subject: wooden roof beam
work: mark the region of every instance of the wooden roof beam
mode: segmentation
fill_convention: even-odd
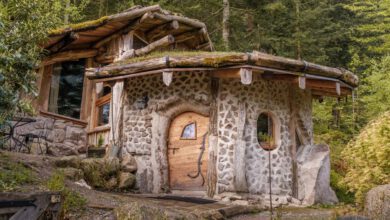
[[[142,48],[135,50],[126,51],[117,61],[119,61],[130,58],[136,56],[141,56],[146,54],[158,48],[159,48],[171,45],[172,44],[175,42],[175,38],[171,35],[170,35],[165,36],[165,37],[153,42],[146,46]]]
[[[147,20],[152,19],[154,18],[153,13],[148,12],[138,19],[129,23],[123,28],[108,36],[98,41],[93,47],[94,48],[99,48],[103,46],[113,40],[121,36],[122,35],[127,33],[132,30],[136,30]]]
[[[96,49],[87,49],[83,50],[71,50],[58,53],[55,54],[46,58],[41,62],[40,66],[45,66],[60,62],[74,60],[78,60],[78,59],[94,57],[98,54],[98,50]]]
[[[52,45],[48,48],[46,49],[50,51],[50,54],[56,53],[64,49],[72,43],[78,39],[79,39],[79,34],[78,34],[74,32],[68,32],[64,37],[54,44]]]
[[[159,13],[154,13],[156,19],[159,19],[167,22],[175,20],[181,23],[191,27],[198,28],[205,28],[206,26],[204,23],[199,21],[195,19],[192,19],[180,16],[170,15],[166,15]]]
[[[206,28],[199,28],[201,29],[197,29],[182,33],[183,34],[177,35],[175,36],[176,42],[176,43],[180,43],[196,38],[200,36],[198,35],[204,36],[202,35],[207,34],[207,32]]]
[[[153,41],[162,37],[163,36],[167,35],[168,33],[174,30],[178,30],[180,27],[179,22],[175,20],[173,20],[173,21],[159,25],[156,27],[152,29],[145,34],[148,41]]]

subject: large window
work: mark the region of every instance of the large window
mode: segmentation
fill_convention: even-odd
[[[48,111],[51,112],[70,117],[78,119],[80,118],[80,112],[82,97],[84,76],[85,66],[85,60],[75,61],[59,63],[54,66],[51,79],[51,82]]]

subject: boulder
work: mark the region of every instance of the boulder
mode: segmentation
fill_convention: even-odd
[[[85,178],[88,184],[95,187],[100,188],[105,188],[107,185],[106,181],[107,183],[111,177],[116,176],[119,171],[120,167],[119,159],[117,158],[103,159],[105,158],[88,158],[81,161],[81,168],[85,174]]]
[[[382,220],[388,219],[390,216],[390,184],[386,184],[388,185],[383,185],[375,187],[369,191],[366,195],[365,200],[364,210],[366,215],[371,219],[375,219]]]
[[[137,163],[134,157],[130,155],[125,155],[122,160],[121,165],[121,171],[133,173],[137,171]]]
[[[300,148],[297,154],[298,168],[298,197],[302,202],[303,205],[312,205],[317,203],[326,204],[334,204],[339,202],[335,193],[330,186],[330,151],[328,145],[307,145]]]
[[[63,156],[65,157],[61,157],[55,160],[55,162],[54,162],[57,167],[64,168],[68,167],[77,168],[77,169],[80,168],[81,164],[81,160],[83,160],[78,156]]]
[[[66,168],[62,168],[59,170],[63,172],[65,177],[68,179],[75,181],[76,181],[80,180],[84,178],[84,174],[82,170],[81,169],[71,168],[73,167],[70,167]]]
[[[132,174],[127,172],[120,172],[119,175],[119,184],[118,188],[124,190],[133,188],[135,184],[136,179],[135,175]]]
[[[118,181],[116,177],[111,177],[106,183],[105,188],[110,190],[115,189],[116,185],[117,187]]]
[[[74,146],[70,146],[66,144],[60,143],[53,143],[55,144],[50,144],[47,150],[48,155],[57,156],[64,156],[79,155],[79,154],[75,148]]]

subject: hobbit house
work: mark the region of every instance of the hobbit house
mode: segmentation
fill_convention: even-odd
[[[164,193],[199,192],[216,199],[234,195],[243,198],[268,198],[270,191],[273,196],[291,201],[296,200],[308,205],[316,203],[334,203],[338,200],[329,185],[329,146],[313,144],[312,100],[324,96],[341,97],[350,95],[359,82],[354,74],[344,69],[323,66],[304,61],[279,57],[255,51],[249,53],[231,52],[215,52],[204,23],[168,12],[156,5],[147,7],[134,7],[124,12],[81,24],[72,25],[52,32],[45,47],[50,55],[41,62],[38,81],[39,97],[34,103],[40,114],[36,123],[30,124],[39,132],[45,131],[48,153],[59,156],[83,153],[89,148],[99,146],[106,151],[105,157],[131,158],[136,161],[136,188],[142,193]]]

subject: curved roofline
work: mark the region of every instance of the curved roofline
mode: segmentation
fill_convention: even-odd
[[[346,69],[330,67],[316,64],[302,60],[298,60],[276,56],[256,51],[250,53],[228,52],[184,52],[183,55],[177,54],[162,53],[157,57],[134,58],[127,61],[115,63],[101,68],[93,68],[87,69],[86,76],[91,79],[108,78],[131,75],[148,71],[165,69],[180,68],[199,68],[218,69],[232,67],[240,67],[244,66],[258,68],[267,68],[271,71],[285,71],[289,74],[302,75],[306,74],[338,80],[353,88],[358,86],[359,80],[357,76]]]

